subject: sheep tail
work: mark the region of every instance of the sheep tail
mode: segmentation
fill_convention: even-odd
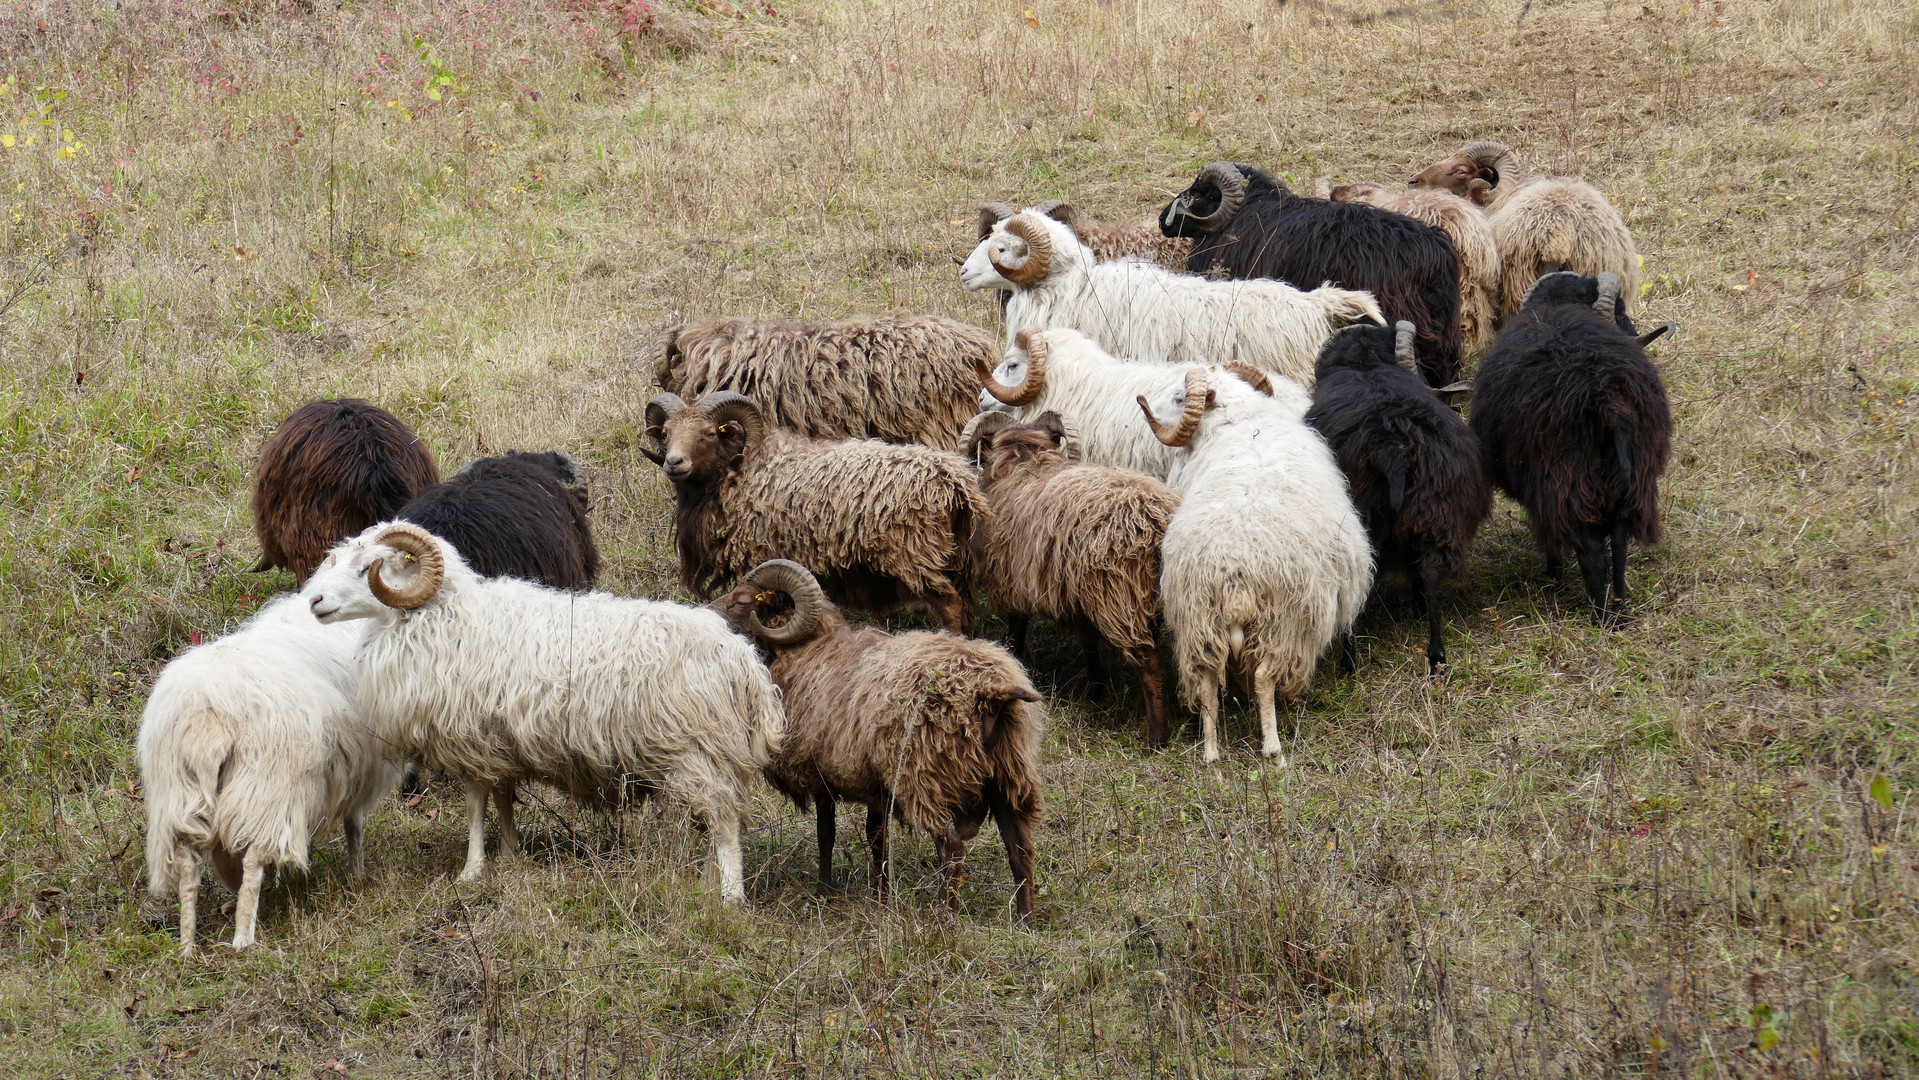
[[[1633,466],[1628,436],[1624,430],[1615,429],[1613,433],[1617,457],[1623,479],[1630,485],[1633,474]]]
[[[145,798],[148,812],[147,859],[150,892],[161,897],[174,893],[178,875],[178,859],[182,847],[204,849],[212,845],[214,804],[221,776],[232,748],[223,740],[206,742],[188,736],[161,748],[145,764]]]
[[[1311,294],[1317,300],[1334,330],[1367,317],[1379,326],[1388,325],[1376,299],[1371,292],[1336,288],[1331,282],[1325,282]]]
[[[1387,479],[1389,503],[1395,515],[1401,512],[1405,494],[1408,469],[1408,461],[1404,447],[1394,443],[1387,443],[1380,447],[1378,454],[1379,464]]]

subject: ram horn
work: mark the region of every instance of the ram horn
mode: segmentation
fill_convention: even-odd
[[[1052,436],[1063,451],[1065,458],[1069,461],[1083,459],[1083,445],[1078,425],[1056,410],[1047,410],[1037,417],[1035,423]]]
[[[826,603],[822,588],[813,574],[797,562],[784,559],[772,559],[761,563],[745,575],[745,581],[756,588],[786,593],[793,600],[795,611],[786,623],[777,628],[768,628],[759,619],[757,607],[748,613],[747,620],[753,633],[774,646],[792,645],[805,641],[817,631]]]
[[[679,347],[679,337],[684,329],[684,324],[676,324],[664,331],[662,360],[656,371],[656,382],[665,390],[671,391],[673,387],[669,381],[672,377],[676,362],[685,359]]]
[[[983,240],[990,234],[998,223],[1017,214],[1019,209],[1009,204],[997,202],[990,202],[979,206],[977,222],[978,228],[978,239]]]
[[[444,557],[437,543],[427,531],[410,523],[401,522],[389,525],[375,536],[374,542],[400,551],[406,560],[419,562],[417,575],[412,585],[403,589],[393,589],[383,579],[381,570],[384,560],[376,560],[367,567],[367,584],[374,597],[387,606],[403,610],[416,609],[432,599],[443,583],[445,574]]]
[[[1563,273],[1572,273],[1571,271],[1553,270],[1539,274],[1522,295],[1520,306],[1523,308],[1540,285],[1546,278]]]
[[[997,411],[985,411],[977,414],[967,422],[960,435],[961,453],[971,462],[979,464],[978,452],[982,441],[990,441],[996,432],[1017,421],[1009,414]]]
[[[1176,426],[1161,424],[1144,396],[1139,394],[1136,399],[1155,435],[1161,443],[1170,447],[1182,447],[1189,443],[1209,403],[1210,392],[1207,386],[1207,376],[1204,369],[1193,369],[1186,374],[1186,399],[1180,420]]]
[[[645,408],[646,436],[655,440],[658,445],[650,447],[643,443],[639,448],[646,457],[657,465],[664,465],[664,425],[675,415],[687,407],[687,403],[675,393],[665,392],[651,399]],[[655,435],[656,430],[661,434]]]
[[[1414,324],[1406,320],[1400,320],[1395,323],[1395,362],[1401,367],[1417,375],[1421,373],[1418,368],[1414,344],[1416,330]]]
[[[1217,161],[1206,165],[1194,179],[1193,186],[1203,183],[1212,183],[1220,191],[1220,203],[1211,215],[1201,217],[1190,212],[1190,197],[1183,195],[1170,204],[1166,213],[1166,223],[1170,225],[1176,215],[1186,217],[1192,230],[1203,233],[1215,232],[1224,227],[1241,209],[1247,197],[1247,180],[1233,162]]]
[[[1005,222],[1006,231],[1024,241],[1027,246],[1027,258],[1017,267],[1000,262],[992,248],[988,249],[988,259],[1003,277],[1014,285],[1024,287],[1036,283],[1046,275],[1053,257],[1052,241],[1043,224],[1023,211]]]
[[[1474,203],[1482,207],[1488,205],[1493,199],[1493,185],[1481,177],[1475,177],[1467,182],[1466,197]]]
[[[1238,377],[1266,396],[1273,396],[1274,390],[1270,377],[1265,371],[1243,361],[1234,360],[1224,362],[1218,365],[1221,369]]]
[[[759,407],[752,399],[732,391],[714,391],[703,396],[697,404],[700,411],[720,428],[723,436],[728,423],[738,422],[744,431],[745,441],[741,451],[741,456],[751,453],[760,441],[764,432],[765,422]]]
[[[1667,334],[1676,332],[1678,328],[1676,323],[1668,321],[1649,331],[1638,336],[1637,340],[1642,348],[1652,343]]]
[[[995,398],[1005,404],[1017,407],[1025,405],[1035,399],[1044,389],[1049,346],[1035,328],[1027,327],[1019,330],[1015,338],[1016,346],[1028,355],[1027,374],[1020,384],[1010,386],[998,381],[989,370],[984,373],[984,388]]]
[[[1505,144],[1494,141],[1474,141],[1463,147],[1459,153],[1484,171],[1489,172],[1491,185],[1495,187],[1500,183],[1503,175],[1517,171],[1518,160],[1513,150]]]
[[[1598,293],[1593,305],[1594,311],[1608,318],[1613,318],[1615,306],[1619,296],[1621,285],[1619,276],[1611,272],[1603,272],[1598,275]]]
[[[1076,212],[1068,201],[1060,199],[1050,199],[1036,204],[1031,208],[1034,212],[1050,218],[1077,230]]]

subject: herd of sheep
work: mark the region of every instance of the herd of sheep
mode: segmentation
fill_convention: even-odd
[[[741,829],[756,776],[817,816],[820,887],[832,889],[837,804],[864,804],[875,888],[886,889],[888,819],[931,834],[949,902],[965,847],[991,815],[1007,847],[1019,918],[1031,917],[1033,831],[1041,805],[1042,698],[1022,666],[1033,617],[1074,628],[1096,680],[1104,642],[1138,672],[1149,745],[1165,746],[1171,728],[1157,632],[1169,635],[1181,702],[1199,716],[1205,761],[1217,761],[1219,698],[1232,677],[1257,703],[1264,754],[1283,759],[1277,708],[1303,694],[1325,652],[1354,667],[1353,627],[1378,578],[1409,581],[1426,601],[1431,672],[1446,665],[1439,589],[1462,575],[1495,486],[1523,505],[1551,572],[1573,547],[1596,621],[1614,626],[1625,609],[1627,544],[1654,542],[1672,423],[1660,376],[1631,320],[1640,263],[1625,225],[1604,195],[1578,179],[1524,174],[1509,148],[1479,141],[1416,175],[1408,186],[1346,185],[1304,198],[1253,166],[1217,161],[1148,222],[1082,221],[1068,204],[985,205],[960,284],[1005,293],[1005,338],[946,319],[898,313],[813,323],[719,319],[670,329],[646,416],[647,454],[673,485],[681,580],[707,607],[598,593],[584,469],[560,451],[480,459],[444,482],[422,442],[393,416],[362,400],[316,401],[291,414],[262,448],[252,503],[265,566],[288,568],[301,585],[222,639],[183,652],[159,676],[140,724],[151,888],[180,895],[182,952],[190,953],[203,862],[238,893],[234,948],[253,943],[264,868],[306,865],[311,838],[344,821],[352,869],[361,868],[365,813],[415,767],[433,768],[465,785],[469,834],[463,881],[483,872],[487,804],[495,806],[501,856],[516,853],[516,789],[538,782],[605,811],[657,796],[685,809],[712,840],[711,880],[727,903],[745,900]],[[887,633],[841,613],[930,610],[942,630]],[[969,636],[982,595],[1011,628],[1012,649]]]

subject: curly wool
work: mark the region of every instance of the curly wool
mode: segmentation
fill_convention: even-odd
[[[241,859],[250,852],[265,865],[307,868],[311,840],[344,819],[360,817],[397,782],[397,773],[382,760],[380,745],[363,723],[355,696],[358,677],[352,658],[358,629],[319,625],[297,597],[283,595],[224,638],[183,651],[160,673],[143,711],[137,746],[148,816],[147,865],[150,891],[170,895],[178,885],[188,852],[208,854],[222,882],[237,892],[241,886]]]
[[[953,450],[964,422],[972,416],[980,369],[997,361],[997,346],[991,333],[945,318],[896,312],[821,322],[718,319],[680,325],[668,330],[659,380],[664,389],[692,400],[715,390],[731,390],[750,396],[760,405],[769,424],[824,439],[875,438],[891,443],[916,443]]]
[[[678,535],[684,585],[703,594],[770,558],[789,558],[813,569],[829,593],[846,597],[850,606],[884,609],[903,598],[877,595],[879,581],[893,582],[915,597],[957,586],[963,596],[970,564],[969,539],[987,510],[973,471],[959,455],[920,446],[895,446],[872,440],[833,442],[812,439],[789,431],[771,430],[741,464],[701,495],[683,490],[680,495]]]
[[[1520,308],[1527,291],[1540,276],[1559,269],[1594,277],[1603,272],[1617,273],[1622,282],[1620,297],[1629,313],[1635,309],[1640,291],[1640,265],[1635,243],[1621,216],[1602,192],[1584,181],[1565,177],[1536,177],[1494,187],[1495,200],[1487,212],[1501,259],[1501,318],[1511,318]]]
[[[1469,346],[1484,347],[1492,342],[1500,314],[1501,264],[1494,230],[1483,211],[1473,203],[1450,192],[1431,188],[1389,187],[1364,183],[1343,185],[1331,189],[1330,198],[1335,201],[1360,202],[1405,215],[1445,231],[1452,241],[1459,259],[1460,313],[1462,337]]]
[[[1184,273],[1192,244],[1189,238],[1163,236],[1155,216],[1133,222],[1118,224],[1089,220],[1076,220],[1072,227],[1081,240],[1092,249],[1099,262],[1110,262],[1130,258],[1138,258],[1179,273]]]
[[[983,488],[991,514],[975,538],[979,572],[989,601],[998,609],[1060,620],[1084,614],[1109,643],[1122,650],[1153,648],[1153,625],[1159,609],[1159,542],[1181,499],[1161,482],[1128,470],[1067,461],[1049,437],[1038,431],[1005,431],[996,436]],[[1029,456],[1015,465],[1014,455],[1022,451]]]

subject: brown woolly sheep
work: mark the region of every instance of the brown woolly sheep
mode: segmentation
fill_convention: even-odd
[[[1408,216],[1444,230],[1452,239],[1460,261],[1461,331],[1469,347],[1483,347],[1491,343],[1498,323],[1501,281],[1499,253],[1492,224],[1475,204],[1446,190],[1431,188],[1389,188],[1378,184],[1358,183],[1329,187],[1326,196],[1334,201],[1365,203]]]
[[[1131,257],[1140,257],[1181,273],[1185,273],[1193,241],[1186,237],[1166,237],[1161,233],[1156,215],[1122,225],[1081,218],[1069,203],[1062,200],[1047,200],[1032,206],[1033,210],[1068,225],[1083,242],[1093,250],[1098,261],[1105,262]],[[1020,208],[1004,203],[987,203],[980,207],[978,218],[978,240],[984,240],[998,223],[1017,214]]]
[[[737,632],[757,638],[771,650],[771,677],[782,690],[787,719],[785,738],[764,774],[803,813],[811,803],[817,814],[821,888],[832,891],[837,802],[864,803],[875,887],[883,899],[887,889],[887,815],[930,833],[939,852],[942,902],[953,905],[966,841],[975,837],[989,812],[998,824],[1016,887],[1016,909],[1021,922],[1030,921],[1033,905],[1032,830],[1043,800],[1038,763],[1042,718],[1039,696],[1018,661],[996,644],[937,632],[885,633],[872,627],[850,627],[804,566],[779,558],[754,567],[741,584],[713,604]],[[785,609],[779,594],[791,599],[792,615],[783,626],[768,628],[760,616]]]
[[[303,584],[334,544],[392,516],[419,493],[441,481],[433,456],[421,440],[390,413],[362,399],[312,401],[291,413],[264,444],[256,471],[253,498],[255,530],[264,552],[255,570],[285,567]]]
[[[1603,193],[1584,181],[1570,177],[1522,176],[1518,156],[1506,144],[1477,140],[1411,178],[1410,187],[1447,189],[1486,208],[1494,232],[1501,265],[1500,320],[1505,320],[1518,311],[1531,284],[1544,275],[1564,270],[1592,276],[1608,272],[1618,275],[1628,314],[1637,308],[1641,267],[1635,244],[1621,216]]]
[[[759,401],[769,424],[818,438],[877,438],[890,443],[919,443],[941,449],[954,449],[961,426],[973,413],[982,373],[998,362],[1000,349],[993,334],[946,318],[896,312],[817,322],[716,319],[678,325],[666,331],[663,360],[657,374],[661,388],[690,400],[719,389],[737,392]]]
[[[641,450],[664,469],[677,490],[676,535],[684,587],[704,595],[765,559],[791,556],[808,561],[837,602],[867,611],[884,611],[906,601],[930,605],[948,630],[964,633],[970,592],[970,537],[986,510],[973,471],[957,454],[916,445],[890,445],[870,440],[828,442],[769,427],[755,401],[728,390],[706,394],[692,407],[672,393],[656,396],[646,407],[647,435],[658,444]]]
[[[1078,439],[1059,413],[1048,410],[1026,424],[1003,412],[984,412],[968,423],[964,441],[966,455],[983,460],[981,487],[990,511],[973,541],[975,559],[989,601],[1009,618],[1016,654],[1025,659],[1032,615],[1076,625],[1086,651],[1090,683],[1104,682],[1098,652],[1102,638],[1122,653],[1139,674],[1145,703],[1147,742],[1155,748],[1166,744],[1165,675],[1153,638],[1159,612],[1160,540],[1181,499],[1159,480],[1129,470],[1078,462]],[[1247,374],[1264,381],[1264,374],[1246,367]]]

